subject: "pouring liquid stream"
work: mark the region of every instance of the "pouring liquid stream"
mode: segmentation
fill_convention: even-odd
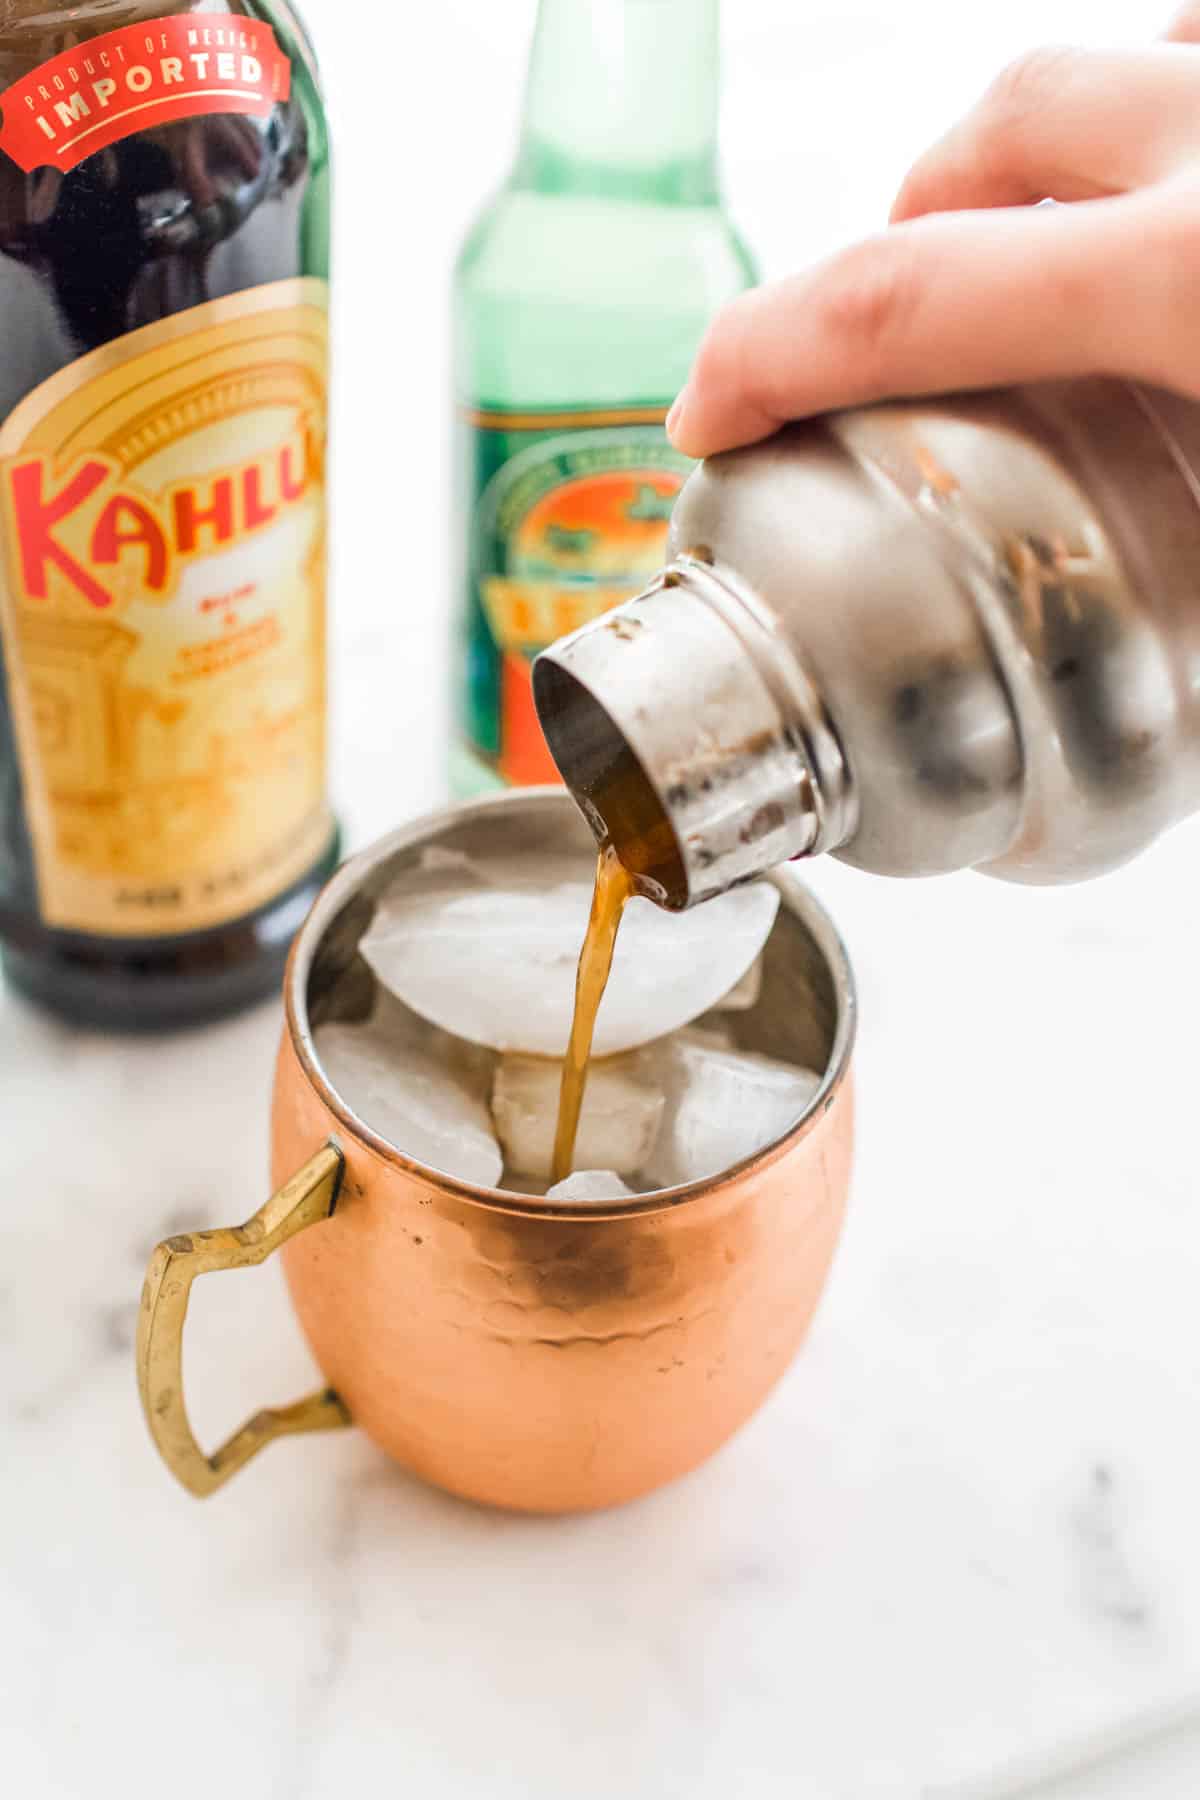
[[[579,964],[572,1030],[563,1069],[553,1162],[553,1180],[559,1184],[571,1175],[597,1017],[610,975],[620,926],[627,902],[638,892],[637,878],[624,867],[610,842],[600,852],[589,924]]]

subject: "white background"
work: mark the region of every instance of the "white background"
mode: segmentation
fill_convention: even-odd
[[[163,1234],[245,1218],[261,1200],[277,1007],[168,1043],[128,1044],[61,1028],[0,992],[0,1785],[15,1800],[344,1800],[994,1800],[1192,1800],[1200,1790],[1200,1451],[1198,1444],[1200,1233],[1196,1204],[1197,828],[1186,827],[1123,874],[1084,889],[1032,895],[974,877],[903,886],[824,866],[812,874],[846,932],[862,986],[860,1158],[848,1231],[811,1343],[761,1416],[706,1470],[634,1508],[592,1519],[537,1522],[484,1514],[419,1486],[353,1433],[278,1446],[205,1507],[178,1492],[150,1453],[132,1385],[132,1329],[145,1255]],[[520,0],[309,0],[338,145],[334,788],[354,846],[440,799],[445,761],[449,572],[447,286],[453,250],[511,147],[532,5]],[[1160,23],[1136,1],[728,0],[725,156],[731,205],[771,274],[879,224],[906,163],[1017,51],[1045,38],[1137,39]],[[188,1337],[188,1393],[201,1437],[214,1442],[252,1407],[306,1391],[316,1379],[273,1268],[198,1285]],[[1080,1767],[1120,1742],[1133,1752]]]

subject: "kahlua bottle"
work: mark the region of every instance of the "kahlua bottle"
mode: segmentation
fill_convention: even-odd
[[[325,798],[324,578],[329,163],[325,121],[311,47],[286,0],[9,0],[0,11],[0,939],[9,980],[57,1010],[104,1025],[149,1026],[206,1018],[275,988],[290,939],[335,857],[335,829]]]

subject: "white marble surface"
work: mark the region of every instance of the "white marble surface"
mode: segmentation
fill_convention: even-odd
[[[131,1338],[145,1254],[165,1232],[243,1218],[265,1197],[266,1104],[278,1009],[174,1041],[126,1044],[65,1030],[0,992],[0,1784],[16,1800],[209,1800],[338,1800],[352,1792],[463,1800],[988,1800],[1184,1800],[1200,1791],[1200,1220],[1197,1205],[1200,829],[1190,828],[1122,876],[1076,893],[1030,894],[972,878],[904,888],[828,866],[813,875],[845,928],[862,982],[861,1154],[849,1229],[811,1343],[764,1413],[708,1469],[617,1515],[545,1523],[488,1515],[420,1487],[353,1434],[278,1445],[216,1500],[199,1506],[174,1488],[148,1447],[133,1386]],[[471,132],[411,221],[403,253],[371,237],[370,157],[394,129],[419,185],[416,147],[486,106],[483,136],[502,129],[521,7],[447,0],[412,49],[462,71],[454,90],[411,95],[413,115],[346,117],[343,135],[343,271],[355,318],[343,316],[336,635],[340,711],[335,781],[354,843],[438,799],[446,567],[441,542],[441,261],[493,153]],[[901,93],[881,78],[876,38],[818,4],[822,109],[871,93],[871,145],[821,167],[820,239],[865,221],[902,157],[1020,40],[1080,30],[1082,6],[1013,4],[989,19],[921,0],[905,41],[915,77]],[[315,1378],[274,1267],[199,1285],[189,1335],[189,1392],[198,1428],[213,1441],[254,1406],[302,1392]],[[780,202],[795,167],[775,166],[772,204],[744,102],[755,80],[811,73],[810,43],[779,58],[777,33],[803,11],[763,3],[735,17],[733,172],[778,267],[804,222]],[[353,59],[332,0],[310,6],[338,97]],[[414,426],[397,449],[373,430],[373,393],[405,392]],[[413,508],[401,563],[384,567],[379,530],[394,523],[397,471]],[[1130,8],[1090,6],[1092,35],[1139,28]],[[371,279],[387,258],[412,291],[408,309]],[[855,7],[886,49],[892,8]],[[468,18],[478,25],[480,70],[462,48]],[[948,34],[947,71],[929,61]]]
[[[812,1341],[764,1413],[708,1469],[657,1497],[612,1516],[544,1523],[490,1516],[420,1487],[354,1435],[275,1446],[220,1497],[200,1506],[175,1489],[148,1448],[133,1389],[131,1343],[143,1259],[163,1233],[242,1218],[264,1197],[265,1111],[277,1010],[165,1043],[111,1043],[49,1023],[10,997],[0,1001],[5,1199],[0,1232],[0,1756],[14,1796],[147,1795],[208,1796],[221,1769],[236,1796],[408,1791],[474,1800],[746,1795],[759,1800],[970,1800],[1026,1792],[1028,1770],[1089,1755],[1096,1739],[1170,1731],[1132,1760],[1043,1791],[1066,1800],[1185,1800],[1200,1784],[1200,1462],[1196,1426],[1200,1272],[1196,1176],[1197,830],[1189,830],[1124,876],[1076,894],[1032,895],[971,878],[912,888],[829,868],[816,877],[846,928],[863,986],[861,1159],[848,1232]],[[255,1405],[296,1395],[315,1378],[273,1268],[199,1284],[189,1331],[189,1391],[198,1428],[212,1442]]]

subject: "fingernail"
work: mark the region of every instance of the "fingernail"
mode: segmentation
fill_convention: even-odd
[[[667,435],[673,439],[685,413],[688,400],[688,389],[686,385],[675,401],[668,414],[666,422]]]

